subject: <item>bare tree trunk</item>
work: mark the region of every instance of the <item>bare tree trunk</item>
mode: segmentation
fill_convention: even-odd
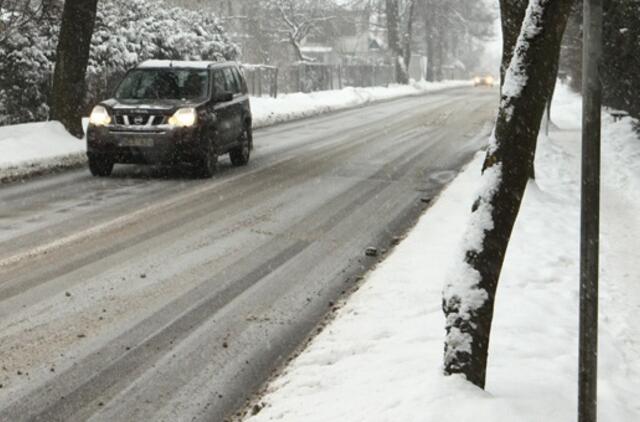
[[[551,111],[551,103],[553,99],[559,66],[560,56],[560,51],[558,51],[558,55],[550,66],[552,67],[552,72],[554,76],[553,83],[549,86],[549,90],[546,94],[546,102],[545,113],[548,120],[546,125],[550,125]],[[535,139],[529,160],[528,164],[529,174],[529,178],[534,181],[536,177],[535,164],[535,159],[537,148],[537,138]]]
[[[97,4],[98,0],[65,0],[59,39],[57,49],[57,56],[51,98],[51,118],[62,122],[71,133],[77,136],[82,136],[81,109],[85,95],[85,79],[90,50],[90,45],[95,23]]]
[[[465,237],[468,241],[463,252],[459,270],[451,274],[444,291],[443,308],[446,318],[446,332],[444,365],[446,374],[463,374],[472,383],[482,388],[485,384],[489,342],[496,290],[510,236],[518,213],[529,176],[527,164],[534,148],[546,102],[546,96],[537,93],[548,92],[555,79],[553,64],[557,57],[573,0],[532,0],[515,51],[515,56],[506,72],[503,92],[494,134],[483,168],[483,188],[473,207],[472,219]]]
[[[435,46],[436,30],[435,26],[436,16],[435,17],[436,9],[436,5],[434,4],[434,0],[423,0],[423,13],[425,32],[425,43],[427,62],[426,80],[431,82],[435,81]]]
[[[416,0],[409,0],[409,9],[406,16],[407,22],[407,29],[403,36],[403,48],[404,66],[407,71],[407,76],[409,76],[409,67],[411,64],[411,43],[413,40],[413,19],[415,18],[416,6]]]
[[[436,54],[437,52],[436,69],[435,75],[437,81],[442,81],[444,78],[443,68],[444,60],[444,35],[442,29],[442,25],[439,25],[440,27],[438,31],[437,46]]]
[[[411,50],[411,46],[413,33],[413,23],[415,11],[415,6],[416,0],[410,0],[409,6],[409,10],[407,12],[407,27],[406,31],[403,36],[403,52],[404,68],[406,69],[407,77],[407,84],[409,81],[409,72],[412,54]]]
[[[398,0],[385,0],[386,8],[387,32],[389,48],[391,52],[395,67],[396,82],[400,84],[408,84],[409,82],[408,67],[405,62],[405,54],[401,40],[401,18],[399,12]]]
[[[427,34],[427,74],[426,79],[431,82],[435,81],[435,66],[434,59],[435,61],[434,48],[434,42],[432,34]]]
[[[433,20],[433,13],[432,9],[427,9],[425,12],[425,26],[426,40],[427,62],[427,72],[426,79],[431,82],[435,81],[435,62],[434,64],[435,56],[435,38]]]
[[[445,18],[448,14],[449,3],[445,1],[446,2],[438,2],[436,6],[437,8],[434,12],[437,14],[435,15],[436,21],[436,31],[437,35],[436,40],[436,60],[435,77],[438,82],[444,79],[444,74],[443,70],[445,59],[445,43],[446,39],[445,34]]]

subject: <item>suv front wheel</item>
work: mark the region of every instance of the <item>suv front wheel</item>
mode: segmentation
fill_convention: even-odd
[[[114,167],[114,162],[110,159],[106,157],[90,156],[88,160],[89,162],[89,168],[92,175],[98,177],[107,177],[111,175]]]
[[[247,165],[250,159],[252,139],[252,131],[250,127],[245,127],[240,137],[238,146],[234,148],[230,151],[230,157],[231,163],[235,166],[243,166]]]
[[[218,160],[218,156],[213,147],[210,145],[203,154],[197,161],[195,164],[195,169],[197,177],[203,178],[207,179],[213,177],[217,169]]]

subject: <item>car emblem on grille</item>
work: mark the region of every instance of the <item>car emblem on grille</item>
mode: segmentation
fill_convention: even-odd
[[[134,121],[134,124],[139,125],[143,124],[144,118],[141,116],[136,116],[133,121]]]

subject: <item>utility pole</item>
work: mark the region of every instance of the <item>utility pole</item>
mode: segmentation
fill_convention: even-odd
[[[579,337],[579,377],[578,422],[596,422],[597,417],[598,314],[599,241],[600,200],[601,124],[601,102],[602,90],[599,71],[602,53],[603,0],[584,0],[583,73],[582,178],[581,217],[580,300]]]

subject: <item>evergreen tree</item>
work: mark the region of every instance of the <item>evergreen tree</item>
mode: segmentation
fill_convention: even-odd
[[[603,104],[613,108],[626,111],[636,119],[640,119],[640,79],[637,74],[640,67],[640,0],[612,0],[604,3],[603,54],[601,73],[603,88]],[[578,1],[574,8],[563,44],[561,70],[570,77],[571,86],[578,92],[581,87],[582,79],[581,75],[582,35],[581,29],[582,15],[582,1]]]

